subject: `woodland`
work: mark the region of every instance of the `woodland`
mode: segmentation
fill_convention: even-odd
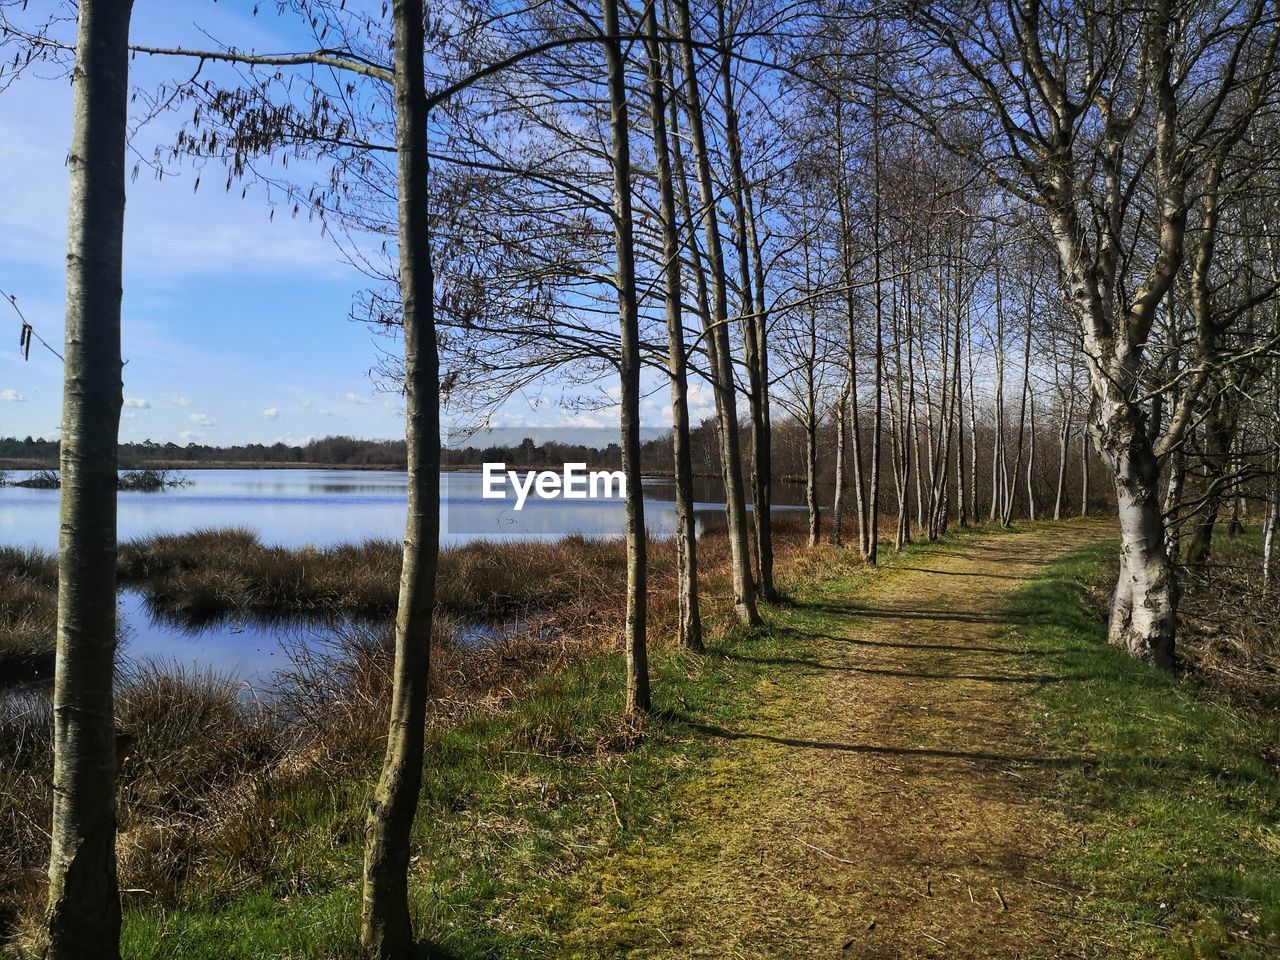
[[[488,777],[500,764],[493,726],[600,800],[600,821],[641,847],[668,811],[623,791],[619,763],[645,793],[671,757],[714,770],[767,665],[815,656],[798,638],[927,614],[876,590],[932,565],[1027,583],[1014,598],[939,588],[942,602],[987,604],[926,636],[867,627],[865,644],[981,642],[983,616],[1022,629],[1045,657],[1111,657],[1027,724],[1070,711],[1104,731],[1085,767],[1161,742],[1123,726],[1149,710],[1184,710],[1192,749],[1221,748],[1196,770],[1222,849],[1186,855],[1222,869],[1178,901],[1113,849],[1058,890],[1113,879],[1116,902],[1159,902],[1165,912],[1106,915],[1119,937],[1075,954],[1044,930],[1044,955],[1266,956],[1278,932],[1275,745],[1277,528],[1280,527],[1280,7],[1266,0],[1017,0],[1008,4],[773,0],[279,0],[256,16],[290,18],[314,40],[303,50],[251,50],[221,35],[200,49],[151,46],[129,0],[0,1],[0,97],[30,70],[63,71],[73,84],[61,443],[4,441],[0,453],[46,461],[56,453],[61,469],[61,537],[56,557],[0,553],[10,607],[43,622],[57,655],[46,734],[24,742],[5,718],[11,769],[53,772],[5,827],[22,863],[2,874],[12,949],[53,958],[184,956],[717,956],[628,938],[604,918],[621,893],[563,921],[566,901],[594,895],[549,887],[541,902],[482,906],[501,852],[475,853],[470,867],[445,823],[467,810],[477,837],[503,818],[467,776]],[[198,171],[198,188],[266,191],[275,215],[311,218],[368,280],[351,313],[384,338],[379,387],[403,397],[405,435],[393,441],[313,440],[306,448],[120,448],[122,231],[130,184],[172,170]],[[616,462],[628,478],[625,538],[541,548],[440,548],[440,471],[461,456],[441,445],[442,424],[485,423],[516,392],[578,388],[582,407],[610,412],[618,444],[597,462]],[[275,552],[234,532],[116,545],[116,475],[121,466],[214,459],[398,465],[408,472],[403,543],[305,558]],[[227,605],[368,602],[390,626],[380,638],[338,642],[332,660],[298,664],[286,719],[254,717],[219,691],[159,674],[121,687],[116,676],[116,591],[125,580]],[[205,784],[169,786],[129,757],[134,728],[198,699],[233,745],[234,760],[208,761]],[[558,636],[590,637],[591,656],[535,644],[471,660],[446,638],[455,617],[530,607],[533,584],[557,584]],[[1196,825],[1169,759],[1165,807],[1117,813],[1120,793],[1063,780],[1111,809],[1108,837],[1149,816],[1170,830]],[[130,858],[119,825],[150,805],[186,825]],[[673,480],[675,536],[658,541],[646,532],[642,477]],[[1009,955],[976,928],[933,926],[901,956],[954,935],[963,955]],[[228,783],[296,784],[229,827]],[[724,493],[724,530],[699,536],[694,478],[715,477]],[[271,830],[301,823],[320,860],[284,869]],[[814,726],[859,719],[856,688],[825,688]],[[145,157],[130,151],[138,125],[178,118],[174,142]],[[764,932],[741,951],[752,956],[827,955]],[[542,781],[536,836],[571,844]],[[877,846],[819,850],[829,871],[875,861]],[[1017,747],[1014,700],[997,702],[989,735]],[[806,509],[789,520],[772,510],[779,483],[802,485]],[[142,58],[172,65],[172,80],[134,87],[130,67]],[[628,876],[676,889],[654,864],[626,845]],[[761,734],[798,750],[823,738],[802,728]],[[872,712],[883,665],[838,661],[863,675]],[[652,441],[641,413],[660,396],[666,440]],[[874,955],[871,925],[830,955]],[[577,687],[598,712],[550,714]],[[1011,913],[1004,881],[983,881],[995,914]],[[200,924],[243,923],[234,949]],[[163,879],[129,879],[173,853]],[[952,678],[1009,690],[979,669]]]

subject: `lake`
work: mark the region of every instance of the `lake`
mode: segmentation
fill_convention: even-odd
[[[289,547],[323,546],[377,539],[399,540],[403,535],[407,481],[404,471],[300,469],[210,469],[173,472],[189,484],[155,492],[120,492],[118,499],[118,534],[121,541],[157,533],[181,533],[203,528],[242,527],[254,530],[265,543]],[[527,499],[521,512],[513,510],[513,502],[483,500],[479,471],[442,472],[441,543],[453,545],[477,539],[558,538],[571,534],[612,537],[624,534],[624,506],[621,499],[563,500]],[[0,544],[56,548],[58,532],[58,491],[0,486]],[[653,477],[643,480],[647,526],[652,536],[672,536],[675,520],[674,489],[670,479]],[[703,478],[694,484],[699,532],[724,525],[721,483]],[[803,490],[792,484],[776,484],[777,509],[797,509],[803,502]],[[27,475],[14,470],[12,480]]]
[[[255,531],[264,543],[293,547],[331,545],[375,539],[399,540],[403,533],[407,484],[404,471],[300,469],[199,469],[173,472],[187,484],[156,492],[121,492],[118,498],[118,528],[121,541],[158,533],[181,533],[203,528],[242,527]],[[252,683],[266,679],[285,659],[284,644],[304,642],[321,627],[269,625],[233,618],[195,630],[151,615],[140,593],[122,590],[119,608],[126,658],[171,660],[218,670]],[[612,537],[624,534],[624,504],[620,498],[590,500],[528,499],[518,512],[513,503],[483,499],[479,471],[442,472],[441,543],[450,546],[478,539],[556,539],[571,534]],[[58,532],[58,491],[0,486],[0,544],[56,549]],[[675,521],[674,488],[670,479],[653,477],[643,480],[647,526],[652,536],[671,536]],[[724,526],[722,484],[706,478],[695,483],[696,515],[699,532]],[[802,509],[803,488],[780,483],[775,486],[778,511]],[[14,470],[9,479],[19,479],[25,474]]]

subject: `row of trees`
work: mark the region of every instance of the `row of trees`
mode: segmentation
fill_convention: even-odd
[[[317,38],[305,54],[133,49],[233,65],[240,72],[151,90],[148,104],[191,114],[157,164],[224,162],[229,176],[264,182],[284,204],[320,217],[374,281],[358,310],[403,345],[382,371],[404,391],[410,492],[387,757],[368,820],[363,943],[380,956],[409,956],[408,843],[421,777],[438,517],[441,405],[461,417],[550,378],[616,384],[620,459],[628,477],[627,717],[650,710],[641,413],[645,392],[669,391],[680,564],[679,644],[701,649],[691,396],[705,386],[714,400],[715,455],[725,492],[734,612],[748,626],[775,595],[770,511],[776,431],[801,429],[814,543],[820,539],[820,482],[830,466],[830,538],[876,561],[886,520],[897,545],[962,524],[1043,512],[1044,438],[1052,433],[1053,514],[1063,514],[1073,468],[1081,502],[1105,488],[1116,500],[1123,544],[1110,628],[1112,642],[1164,668],[1173,665],[1180,555],[1203,564],[1222,505],[1247,492],[1269,501],[1268,544],[1278,524],[1276,461],[1280,412],[1275,215],[1277,9],[1263,0],[978,4],[775,3],[770,0],[602,0],[599,12],[556,2],[514,7],[470,0],[428,19],[417,0],[398,0],[384,13],[325,0],[283,3]],[[119,245],[123,201],[128,2],[80,0],[63,442],[64,504],[56,707],[58,765],[49,931],[53,957],[98,956],[120,921],[114,887],[110,668],[114,630],[114,504],[100,478],[115,467],[119,403]],[[16,63],[61,49],[49,32],[5,24]],[[273,161],[294,156],[329,165],[327,181],[294,181]]]

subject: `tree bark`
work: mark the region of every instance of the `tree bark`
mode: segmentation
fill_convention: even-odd
[[[700,615],[697,579],[697,542],[693,503],[693,477],[688,406],[688,382],[682,311],[682,286],[679,229],[666,122],[665,87],[655,5],[647,7],[645,22],[650,103],[663,235],[665,291],[665,315],[668,338],[668,371],[671,382],[677,551],[678,557],[678,643],[699,652],[704,646]]]
[[[1037,504],[1034,481],[1035,462],[1037,438],[1035,396],[1029,396],[1028,451],[1026,478],[1028,501],[1028,518],[1034,522],[1037,518]]]
[[[707,333],[707,348],[712,367],[712,384],[716,399],[723,481],[725,486],[726,516],[730,546],[735,613],[741,623],[753,625],[761,622],[756,607],[747,529],[741,453],[738,430],[736,397],[728,330],[729,323],[723,251],[716,210],[718,194],[715,187],[703,123],[701,94],[698,84],[690,21],[689,0],[676,0],[675,7],[682,56],[691,141],[694,149],[707,247],[708,269],[711,275],[713,314]]]
[[[732,43],[723,0],[717,0],[715,7],[719,34],[719,72],[731,177],[729,192],[734,214],[734,229],[745,363],[748,379],[748,407],[751,426],[751,446],[752,522],[755,550],[755,585],[760,597],[768,602],[778,599],[773,581],[769,475],[770,469],[766,358],[762,331],[763,313],[758,311],[751,268],[750,235],[753,230],[747,209],[745,176],[732,76]]]
[[[772,532],[772,438],[768,338],[769,317],[766,307],[765,289],[766,277],[762,252],[755,221],[755,214],[750,183],[744,180],[743,189],[747,221],[747,232],[753,265],[756,321],[754,333],[756,340],[757,372],[759,383],[758,413],[761,441],[756,445],[755,456],[756,486],[754,492],[754,505],[759,563],[761,574],[761,596],[768,601],[776,601],[778,597],[773,575],[774,555]]]
[[[877,79],[873,95],[872,126],[873,171],[872,198],[873,207],[872,218],[874,344],[874,397],[867,530],[863,556],[869,564],[876,565],[878,556],[881,474],[881,453],[883,429],[883,397],[884,363],[882,267],[882,223],[880,133],[881,123],[878,74],[880,59],[876,56]],[[876,45],[879,46],[879,23],[877,19],[875,30]]]
[[[1176,620],[1177,587],[1174,568],[1167,555],[1158,487],[1158,471],[1154,457],[1144,447],[1145,439],[1129,445],[1113,462],[1121,536],[1121,564],[1109,630],[1109,640],[1136,657],[1164,669],[1172,669]],[[1137,423],[1127,422],[1123,427],[1141,436]]]
[[[53,694],[54,746],[52,833],[46,930],[50,960],[111,960],[119,956],[120,908],[116,867],[116,762],[113,689],[116,636],[116,539],[117,441],[122,400],[121,317],[130,0],[80,0],[73,85],[72,143],[67,162],[70,170],[65,356],[60,462],[61,476],[55,685]]]
[[[835,417],[836,440],[833,501],[831,522],[830,543],[839,547],[842,543],[843,533],[842,521],[844,508],[845,466],[847,457],[846,450],[846,427],[847,389],[839,398],[836,406]]]
[[[404,345],[408,497],[402,568],[395,628],[392,705],[382,770],[366,822],[361,943],[368,954],[397,960],[417,956],[407,896],[412,832],[422,781],[432,622],[439,541],[439,384],[428,200],[428,115],[424,82],[424,14],[421,0],[398,0],[393,4],[399,270]]]
[[[626,477],[627,607],[625,630],[625,656],[627,668],[626,715],[631,717],[647,713],[651,707],[646,638],[646,533],[643,505],[640,424],[640,380],[641,364],[638,302],[635,271],[634,226],[630,181],[630,152],[625,67],[619,33],[618,0],[602,0],[612,143],[615,242],[617,258],[616,284],[619,298],[622,468]]]
[[[1203,434],[1206,444],[1202,477],[1204,485],[1203,502],[1198,512],[1184,551],[1184,562],[1188,568],[1203,568],[1208,562],[1211,554],[1213,534],[1220,513],[1223,496],[1222,491],[1234,436],[1234,412],[1226,409],[1225,390],[1219,390],[1208,403],[1203,425]]]
[[[1089,510],[1089,501],[1091,492],[1090,485],[1091,478],[1089,461],[1090,445],[1089,433],[1087,427],[1081,432],[1081,500],[1080,517],[1088,516]]]

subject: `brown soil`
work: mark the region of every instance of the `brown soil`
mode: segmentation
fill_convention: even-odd
[[[1081,897],[1052,866],[1078,837],[1054,800],[1055,771],[1080,760],[1049,755],[1024,732],[1032,692],[1055,681],[1017,641],[1017,625],[1000,614],[1008,597],[1049,560],[1110,532],[1107,524],[1084,522],[968,539],[854,589],[833,582],[806,590],[802,603],[781,618],[781,628],[796,632],[798,654],[775,665],[796,678],[769,687],[760,714],[739,729],[707,731],[723,739],[723,754],[682,798],[691,820],[669,843],[633,845],[593,871],[589,908],[577,917],[566,950],[572,956],[749,958],[1068,957],[1106,955],[1078,917]]]

